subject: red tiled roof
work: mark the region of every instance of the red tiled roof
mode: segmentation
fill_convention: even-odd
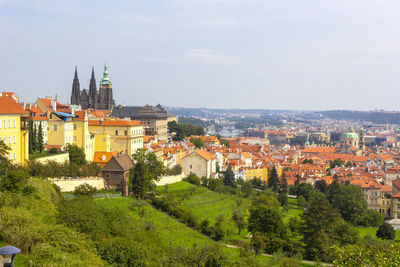
[[[136,121],[132,120],[129,121],[125,120],[102,120],[104,121],[98,120],[89,120],[89,125],[92,126],[136,126],[143,125],[140,121]]]
[[[6,96],[1,96],[0,99],[0,114],[30,114],[22,108],[13,98]]]

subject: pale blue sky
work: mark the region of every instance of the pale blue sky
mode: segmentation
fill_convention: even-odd
[[[34,101],[37,96],[53,95],[57,94],[62,101],[69,102],[74,68],[77,64],[81,86],[88,88],[91,66],[95,65],[96,79],[100,80],[104,61],[108,63],[116,102],[134,105],[152,104],[191,107],[252,108],[281,109],[373,109],[400,110],[400,0],[291,0],[163,0],[109,1],[5,0],[0,0],[0,89],[15,91],[23,100]]]

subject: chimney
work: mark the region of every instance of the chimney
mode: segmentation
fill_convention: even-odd
[[[56,101],[52,100],[51,99],[51,104],[52,108],[56,113],[57,110],[57,105]]]

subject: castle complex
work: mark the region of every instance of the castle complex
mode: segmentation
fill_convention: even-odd
[[[112,83],[108,75],[107,65],[105,64],[104,68],[103,77],[100,82],[99,87],[99,91],[97,90],[96,81],[94,74],[94,68],[92,68],[92,72],[90,80],[89,89],[80,90],[80,85],[77,70],[75,67],[75,73],[72,86],[71,99],[71,105],[81,105],[82,109],[88,109],[88,108],[104,110],[110,110],[114,107],[115,103],[113,99],[112,87]]]

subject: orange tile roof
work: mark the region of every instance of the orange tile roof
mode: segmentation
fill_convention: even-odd
[[[143,125],[140,121],[136,121],[132,120],[129,121],[125,120],[102,120],[104,121],[98,120],[89,120],[89,125],[92,126],[138,126]]]
[[[100,163],[106,163],[110,160],[112,156],[114,156],[118,155],[118,151],[114,151],[112,152],[96,152],[94,153],[93,162]]]
[[[208,161],[216,158],[214,156],[212,153],[202,150],[196,150],[196,153]]]
[[[30,114],[20,106],[13,98],[5,96],[1,96],[0,99],[0,114]]]

